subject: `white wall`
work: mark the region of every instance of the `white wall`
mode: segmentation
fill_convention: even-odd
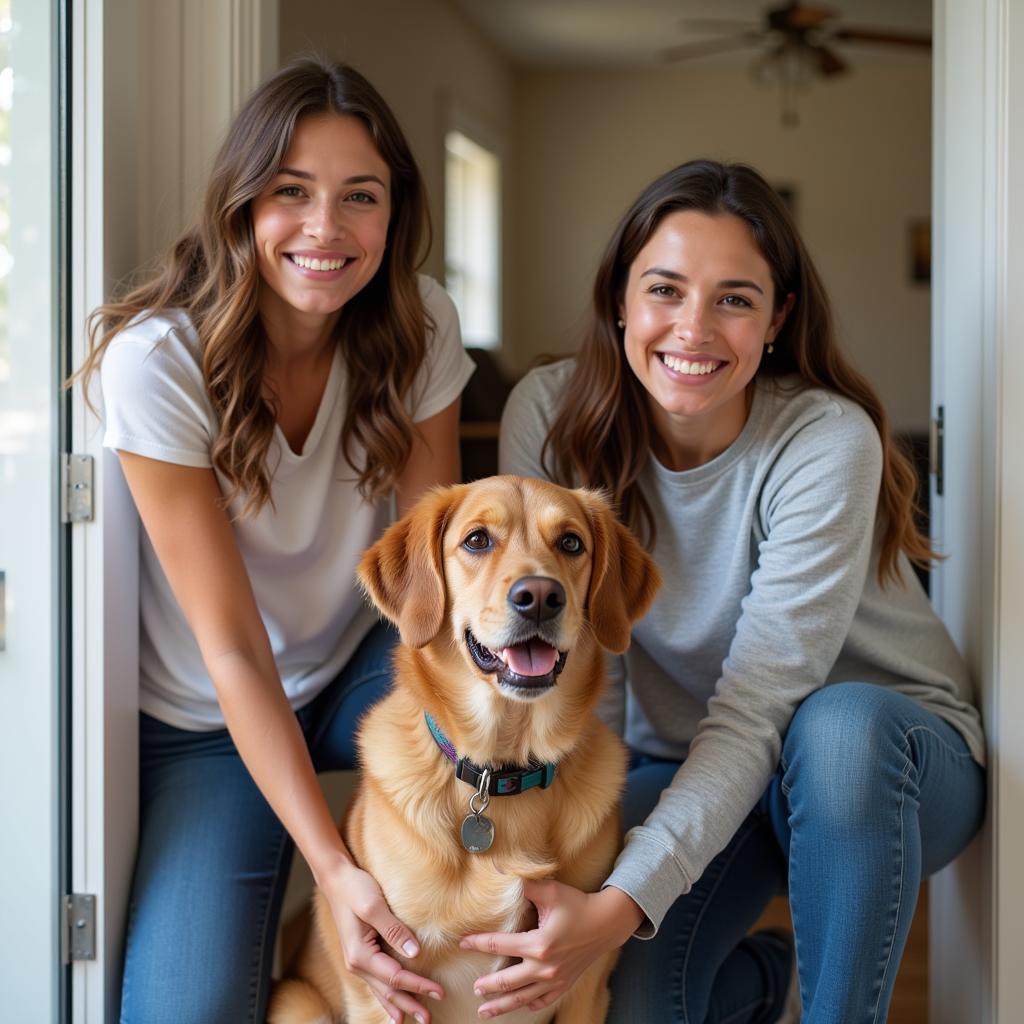
[[[815,83],[799,98],[800,125],[793,130],[781,127],[777,91],[753,84],[744,68],[692,65],[642,71],[521,71],[517,77],[515,146],[518,162],[510,198],[517,216],[518,238],[512,274],[518,290],[508,298],[513,363],[522,370],[537,353],[575,349],[594,270],[613,227],[637,193],[658,174],[687,159],[706,156],[751,162],[774,183],[795,186],[798,223],[834,300],[848,353],[878,388],[897,429],[926,430],[928,421],[929,295],[927,286],[909,284],[907,226],[910,219],[930,216],[931,65],[927,58],[913,57],[898,64],[850,60],[854,70],[844,79]]]

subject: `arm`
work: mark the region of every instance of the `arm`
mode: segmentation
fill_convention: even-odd
[[[475,366],[463,347],[457,312],[449,295],[432,279],[422,276],[419,281],[425,307],[434,328],[429,332],[427,353],[412,387],[409,410],[415,423],[409,459],[395,487],[398,516],[404,515],[425,491],[435,486],[457,483],[461,478],[459,419],[462,391]]]
[[[219,506],[221,495],[213,470],[176,465],[121,451],[121,464],[144,525],[176,597],[195,636],[216,691],[229,730],[243,760],[259,788],[307,860],[334,913],[347,961],[368,982],[393,1018],[400,1022],[403,1010],[429,1018],[427,1011],[402,989],[442,997],[441,987],[406,970],[379,948],[377,933],[410,955],[417,950],[413,934],[390,913],[375,882],[353,864],[323,798],[302,733],[281,686],[271,648],[227,515]]]
[[[715,687],[686,759],[647,820],[628,834],[625,847],[607,883],[628,891],[648,915],[640,937],[652,936],[670,906],[700,877],[710,860],[723,849],[763,792],[777,766],[786,729],[800,702],[825,683],[851,628],[869,571],[874,571],[872,558],[882,454],[877,433],[865,414],[847,407],[840,415],[824,415],[789,438],[768,471],[759,492],[754,524],[757,543],[756,562]]]
[[[458,426],[459,420],[460,399],[456,399],[441,411],[417,424],[409,459],[396,485],[396,495],[399,517],[403,516],[426,490],[434,486],[457,483],[461,476]]]

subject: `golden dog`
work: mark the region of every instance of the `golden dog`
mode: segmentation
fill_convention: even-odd
[[[358,738],[362,769],[359,788],[342,830],[355,861],[378,881],[393,912],[416,933],[422,950],[413,962],[396,953],[402,963],[445,986],[446,998],[431,1008],[434,1024],[461,1024],[478,1019],[473,980],[508,964],[507,958],[460,950],[458,941],[466,934],[535,927],[535,910],[523,896],[523,879],[553,878],[595,892],[609,872],[620,845],[619,802],[625,771],[624,745],[593,714],[605,684],[604,650],[621,653],[629,644],[631,623],[646,613],[660,581],[652,561],[598,494],[515,477],[496,477],[430,493],[363,556],[358,575],[375,604],[400,630],[393,691],[362,720]],[[272,1024],[383,1023],[389,1020],[364,982],[347,971],[327,901],[316,893],[314,928],[292,967],[295,977],[276,988],[268,1019]],[[558,1002],[540,1012],[521,1008],[501,1018],[508,1024],[597,1024],[608,1011],[607,981],[616,956],[610,954],[593,964]]]

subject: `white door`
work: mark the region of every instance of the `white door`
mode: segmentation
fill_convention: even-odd
[[[0,0],[0,811],[6,836],[0,856],[4,886],[4,926],[0,931],[0,1015],[10,1021],[56,1021],[60,1012],[63,973],[59,956],[58,901],[66,883],[62,843],[67,798],[61,783],[62,671],[60,593],[63,533],[59,525],[58,497],[60,430],[61,328],[58,320],[60,247],[58,144],[57,3],[46,0]]]

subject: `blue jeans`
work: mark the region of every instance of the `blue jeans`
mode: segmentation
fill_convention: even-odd
[[[843,682],[815,692],[798,708],[785,737],[779,769],[754,811],[693,887],[672,906],[654,940],[629,940],[613,976],[610,1021],[616,1024],[768,1024],[781,1014],[790,970],[791,949],[774,934],[746,935],[771,897],[788,889],[796,945],[804,1024],[878,1024],[885,1021],[922,879],[955,858],[980,827],[984,813],[985,777],[956,730],[910,698],[876,685]],[[635,757],[626,788],[626,828],[642,822],[676,772],[679,763]]]
[[[227,731],[196,732],[177,729],[142,714],[140,729],[140,838],[129,909],[121,1009],[121,1024],[238,1024],[264,1021],[278,918],[294,845],[251,779]],[[317,772],[355,767],[355,727],[362,714],[385,693],[391,682],[391,654],[396,638],[391,628],[381,625],[371,630],[338,678],[298,714]]]

